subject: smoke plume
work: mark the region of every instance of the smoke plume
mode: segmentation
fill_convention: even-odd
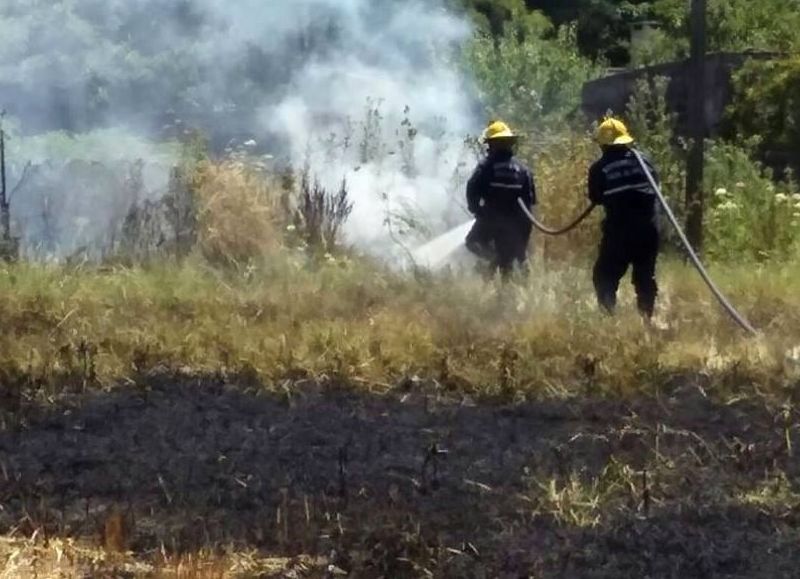
[[[158,140],[176,137],[187,125],[206,129],[217,152],[255,139],[259,153],[272,155],[298,168],[306,167],[328,187],[335,188],[346,178],[356,208],[346,231],[353,244],[383,253],[390,252],[399,236],[415,227],[441,229],[463,219],[456,194],[466,168],[459,163],[470,155],[463,138],[479,129],[470,84],[458,63],[458,49],[470,36],[468,21],[448,10],[437,0],[5,0],[0,9],[0,98],[22,136],[60,130],[75,134],[111,129]],[[111,141],[103,155],[131,161],[129,147]],[[106,216],[83,215],[83,220],[103,221]]]

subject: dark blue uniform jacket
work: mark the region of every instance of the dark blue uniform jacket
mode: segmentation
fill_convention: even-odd
[[[655,192],[631,149],[627,147],[611,147],[606,150],[601,158],[591,167],[589,175],[589,198],[594,204],[603,206],[606,211],[605,231],[610,233],[619,230],[635,231],[650,230],[657,227],[657,222],[659,203]],[[658,184],[659,180],[658,173],[648,159],[643,156],[646,165]]]
[[[527,219],[522,212],[518,204],[518,199],[522,199],[529,208],[536,204],[536,192],[531,172],[509,152],[493,152],[480,163],[469,180],[467,186],[467,199],[469,211],[478,218],[485,217],[489,218],[498,217]]]

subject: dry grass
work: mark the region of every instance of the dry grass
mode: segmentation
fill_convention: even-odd
[[[189,555],[161,555],[153,557],[153,561],[145,561],[129,553],[111,553],[89,541],[55,538],[45,539],[38,534],[26,539],[0,538],[0,579],[57,579],[77,577],[146,577],[154,579],[209,579],[267,577],[281,577],[293,569],[312,568],[313,563],[285,558],[266,558],[255,552],[240,552],[227,555],[218,553],[205,552]]]
[[[5,329],[0,344],[3,370],[29,390],[50,395],[61,381],[109,387],[130,376],[157,367],[254,374],[267,385],[299,372],[311,377],[333,376],[358,384],[390,384],[414,374],[470,394],[496,396],[504,389],[519,398],[581,395],[588,388],[609,394],[653,390],[676,375],[704,373],[720,387],[743,381],[761,384],[774,393],[797,377],[791,351],[800,344],[796,329],[800,324],[799,281],[790,265],[765,269],[715,268],[715,276],[764,335],[748,340],[728,320],[693,273],[680,263],[665,263],[661,276],[663,289],[659,322],[665,330],[646,330],[633,312],[631,288],[623,288],[622,316],[606,319],[595,307],[587,270],[535,271],[529,283],[503,288],[471,278],[448,278],[417,282],[348,258],[318,265],[299,254],[280,256],[244,270],[216,271],[198,262],[141,269],[75,270],[22,265],[0,269],[0,322]]]
[[[587,179],[589,167],[599,156],[599,149],[587,135],[572,135],[569,139],[556,141],[545,147],[536,155],[528,151],[521,151],[524,158],[535,158],[532,162],[538,191],[540,216],[545,223],[553,227],[565,225],[580,214],[589,205]],[[602,210],[597,210],[583,226],[562,237],[543,237],[538,240],[537,253],[548,262],[580,262],[593,257],[599,233],[598,226],[602,217]]]
[[[251,259],[263,257],[281,245],[287,212],[282,192],[279,186],[241,162],[230,161],[216,164],[207,162],[198,167],[192,178],[192,187],[198,198],[198,210],[199,248],[205,258],[213,263],[246,265]]]

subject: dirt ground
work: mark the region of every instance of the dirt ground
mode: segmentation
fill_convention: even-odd
[[[362,577],[777,578],[800,577],[800,505],[796,500],[798,468],[793,449],[797,441],[794,418],[750,397],[722,403],[693,383],[662,394],[658,399],[553,401],[518,404],[480,402],[435,392],[411,381],[381,395],[300,381],[278,394],[258,394],[218,378],[154,377],[109,393],[74,395],[47,408],[28,408],[24,422],[0,432],[0,533],[10,536],[74,537],[120,551],[132,551],[138,561],[153,561],[159,556],[208,550],[253,552],[294,562],[263,577]],[[120,568],[101,576],[137,576]],[[95,577],[88,562],[81,573]]]

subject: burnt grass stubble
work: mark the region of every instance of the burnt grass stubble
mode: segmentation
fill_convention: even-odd
[[[580,399],[523,403],[475,402],[410,381],[378,394],[351,387],[300,380],[272,394],[222,377],[165,373],[148,376],[107,393],[77,392],[62,397],[55,406],[17,408],[25,417],[0,433],[0,532],[84,538],[102,543],[112,516],[125,521],[124,547],[143,557],[160,552],[183,553],[224,546],[290,557],[304,554],[325,562],[315,571],[311,565],[303,576],[325,576],[327,564],[361,577],[798,577],[800,560],[797,506],[753,506],[734,499],[781,471],[792,482],[799,472],[792,454],[794,431],[754,396],[726,406],[711,401],[697,384],[684,384],[658,396],[626,400]],[[609,467],[624,466],[629,474],[618,491],[596,506],[597,524],[578,524],[538,497],[549,483],[558,488],[608,478]]]

